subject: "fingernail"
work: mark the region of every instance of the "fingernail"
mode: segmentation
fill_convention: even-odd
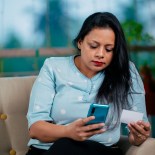
[[[92,116],[93,119],[95,119],[95,116]]]
[[[107,130],[104,128],[102,128],[101,131],[103,131],[103,132]]]

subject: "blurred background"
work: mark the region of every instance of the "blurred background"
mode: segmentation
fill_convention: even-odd
[[[106,11],[114,13],[120,21],[123,27],[127,40],[130,58],[135,64],[144,82],[144,86],[146,91],[146,101],[147,111],[149,118],[152,123],[152,136],[155,137],[155,119],[155,46],[155,27],[154,29],[155,21],[155,0],[89,0],[28,0],[24,1],[20,0],[0,0],[0,77],[19,76],[37,75],[46,58],[52,56],[65,56],[73,54],[76,52],[72,45],[72,41],[78,32],[83,22],[88,15],[98,11]]]

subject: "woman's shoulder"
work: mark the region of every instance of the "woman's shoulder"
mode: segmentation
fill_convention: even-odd
[[[70,60],[73,56],[65,56],[61,57],[57,56],[58,57],[52,57],[46,58],[44,64],[50,67],[53,67],[51,66],[55,67],[56,65],[56,67],[61,66],[65,67],[65,64],[69,64]]]
[[[52,57],[46,58],[45,62],[46,61],[48,61],[52,63],[56,63],[59,62],[57,63],[61,62],[65,62],[69,60],[72,56],[62,56],[64,57],[60,56],[55,56],[57,57]]]
[[[145,93],[145,92],[142,80],[140,73],[139,75],[139,70],[138,69],[134,63],[130,61],[130,73],[131,75],[132,87],[133,85],[132,89],[134,92]]]
[[[131,61],[129,61],[129,69],[132,76],[136,76],[139,75],[138,70],[135,64]]]
[[[136,69],[134,62],[130,61],[129,60],[129,65],[130,69]]]

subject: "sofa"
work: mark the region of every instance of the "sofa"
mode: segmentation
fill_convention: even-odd
[[[28,106],[30,93],[33,83],[36,78],[36,76],[27,76],[23,77],[1,77],[0,80],[0,155],[25,155],[28,149],[27,144],[29,139],[28,130],[28,125],[26,117]],[[155,155],[155,139],[153,138],[148,138],[142,145],[138,146],[132,146],[129,144],[127,136],[121,136],[121,138],[118,144],[123,151],[125,155]]]

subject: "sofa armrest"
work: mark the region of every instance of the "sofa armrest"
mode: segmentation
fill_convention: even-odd
[[[134,146],[129,143],[128,138],[127,136],[121,136],[121,138],[118,144],[118,145],[122,150],[124,155],[147,155],[147,154],[151,155],[155,155],[155,139],[153,138],[148,138],[144,143],[139,146]]]

